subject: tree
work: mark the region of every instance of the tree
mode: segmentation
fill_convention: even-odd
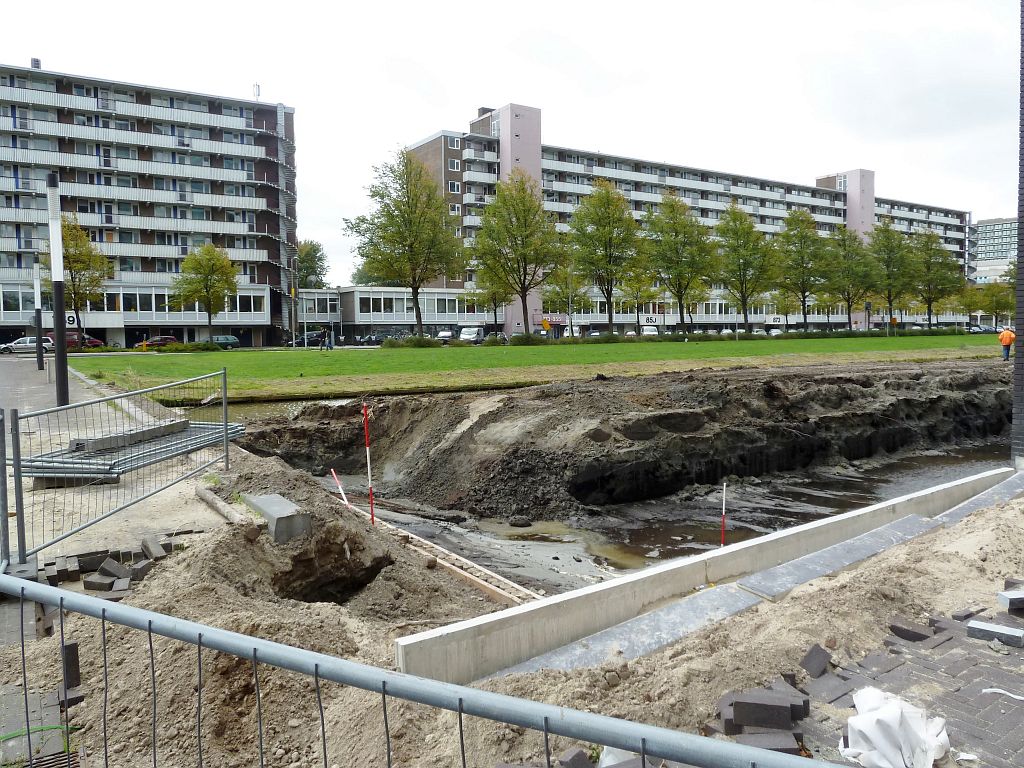
[[[776,314],[782,316],[784,327],[787,332],[789,329],[789,316],[797,311],[800,307],[798,300],[790,293],[782,290],[778,290],[770,296]]]
[[[640,334],[641,326],[640,316],[642,307],[647,303],[657,301],[661,294],[654,286],[658,276],[645,247],[640,247],[626,263],[623,268],[620,289],[626,305],[633,308],[636,316],[636,333]]]
[[[373,280],[394,281],[411,290],[415,310],[417,334],[423,335],[422,312],[419,299],[420,290],[430,281],[444,276],[455,277],[464,271],[464,257],[461,245],[455,234],[457,219],[451,215],[436,180],[421,161],[408,151],[401,150],[392,162],[375,167],[375,182],[369,186],[369,196],[376,209],[372,213],[343,221],[346,232],[358,239],[357,251],[368,276]]]
[[[180,275],[176,276],[172,284],[172,304],[180,309],[197,302],[202,304],[208,316],[208,335],[212,338],[212,317],[224,311],[227,305],[227,297],[237,295],[237,271],[226,251],[211,244],[205,244],[191,251],[182,262]]]
[[[543,301],[567,315],[569,336],[573,338],[573,314],[586,311],[592,306],[592,302],[586,290],[587,286],[587,279],[579,273],[572,250],[567,250],[567,257],[549,276],[543,290]]]
[[[835,296],[845,305],[848,329],[853,330],[853,308],[862,304],[877,288],[881,280],[881,269],[873,253],[867,250],[857,232],[840,225],[829,237],[825,254],[824,279],[825,290]],[[866,327],[870,327],[869,319]]]
[[[596,180],[591,194],[583,200],[574,213],[571,225],[572,241],[577,250],[577,263],[581,272],[589,277],[605,299],[607,311],[608,333],[613,329],[613,294],[621,281],[625,265],[636,250],[638,226],[624,196],[605,180]]]
[[[326,288],[326,275],[328,268],[328,259],[320,242],[309,240],[301,240],[298,245],[298,253],[296,263],[297,280],[300,287]]]
[[[498,182],[494,202],[484,208],[480,230],[475,238],[474,257],[480,267],[486,269],[494,283],[520,298],[525,332],[531,333],[527,300],[530,292],[543,284],[550,269],[560,263],[562,247],[553,219],[544,209],[539,186],[533,178],[519,169],[512,169],[507,182]]]
[[[992,316],[993,325],[1000,325],[1000,318],[1005,314],[1008,319],[1015,310],[1014,284],[993,282],[976,285],[972,290],[972,309],[984,314]]]
[[[869,249],[876,259],[880,268],[879,284],[878,289],[884,299],[888,312],[887,325],[894,316],[894,308],[911,289],[914,284],[913,262],[905,235],[892,228],[891,217],[883,217],[881,223],[875,226],[869,238]]]
[[[648,210],[647,227],[651,260],[661,282],[679,304],[681,318],[687,307],[700,302],[707,294],[706,285],[716,271],[717,253],[709,239],[707,230],[692,214],[689,207],[673,194],[665,194],[662,199],[658,213]]]
[[[488,307],[493,313],[495,331],[498,331],[498,309],[508,304],[513,300],[514,296],[506,287],[499,285],[485,268],[477,270],[476,281],[477,288],[465,297],[468,302]]]
[[[776,278],[776,254],[774,248],[756,228],[752,219],[734,203],[723,214],[715,230],[721,257],[719,278],[728,294],[739,307],[744,319],[745,331],[750,332],[749,312],[750,304],[768,290]]]
[[[351,275],[351,281],[353,285],[366,286],[393,287],[402,287],[401,281],[395,280],[381,280],[376,278],[369,274],[365,262],[360,262],[356,266]]]
[[[916,276],[917,296],[926,308],[928,329],[932,328],[933,307],[938,302],[958,292],[965,282],[957,255],[943,248],[939,235],[931,230],[911,234],[910,241],[911,256],[914,264],[913,271]]]
[[[786,217],[784,230],[773,240],[778,252],[779,265],[777,289],[790,295],[799,303],[802,314],[804,331],[808,330],[808,302],[824,282],[824,266],[825,240],[818,234],[815,220],[809,212],[801,209],[792,209]]]
[[[101,302],[104,297],[103,283],[111,273],[111,262],[96,247],[90,240],[88,234],[79,226],[76,214],[62,214],[61,227],[63,250],[63,270],[65,301],[65,307],[73,312],[78,332],[76,346],[81,346],[85,335],[80,313],[88,307],[89,302]],[[50,254],[44,254],[43,261],[49,268]],[[52,291],[52,278],[48,283]]]

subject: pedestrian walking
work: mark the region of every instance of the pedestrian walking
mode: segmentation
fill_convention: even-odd
[[[325,330],[327,342],[327,350],[332,351],[334,347],[333,339],[334,341],[333,329],[329,329]]]
[[[326,344],[326,332],[322,329],[319,335],[319,351],[324,351]]]
[[[1002,355],[1004,361],[1009,361],[1011,349],[1015,341],[1015,332],[1008,326],[1003,329],[999,336],[999,340],[1002,347]]]

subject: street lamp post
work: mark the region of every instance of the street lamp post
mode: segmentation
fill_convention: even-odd
[[[53,294],[56,398],[58,406],[69,405],[66,333],[62,228],[58,179],[56,172],[47,175],[47,196],[50,248],[50,268]]]
[[[37,367],[40,371],[44,370],[42,316],[42,311],[41,298],[42,294],[41,287],[41,270],[38,256],[34,258],[33,269],[34,297],[36,339],[36,351]]]

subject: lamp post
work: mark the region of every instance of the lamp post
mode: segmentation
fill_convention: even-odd
[[[50,267],[53,292],[56,397],[58,406],[69,405],[66,332],[62,228],[60,197],[57,173],[50,173],[47,177],[47,197],[50,249]]]
[[[35,319],[36,341],[36,349],[37,369],[41,371],[44,370],[44,358],[41,297],[42,293],[41,288],[41,270],[38,256],[34,258],[33,271],[34,295]]]

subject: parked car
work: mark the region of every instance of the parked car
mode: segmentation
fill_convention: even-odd
[[[85,333],[82,334],[81,344],[79,344],[79,335],[78,331],[69,331],[65,331],[65,341],[67,349],[73,349],[81,347],[90,347],[92,348],[104,346],[104,342]],[[55,343],[55,332],[51,331],[46,334],[49,340]]]
[[[625,336],[628,337],[636,337],[637,335],[636,331],[634,330],[629,330],[625,332]]]
[[[659,331],[657,327],[648,325],[649,326],[642,326],[640,332],[641,336],[659,336]]]
[[[166,336],[157,336],[151,337],[135,344],[133,348],[140,349],[156,348],[178,343],[176,336],[164,335]]]
[[[235,336],[231,335],[215,335],[211,337],[211,341],[223,349],[237,349],[240,345],[239,339]]]
[[[502,332],[492,332],[487,335],[487,339],[497,339],[497,342],[503,345],[507,345],[509,342],[508,336]]]
[[[29,353],[34,353],[36,350],[36,337],[21,337],[12,342],[0,345],[0,354]],[[54,352],[54,343],[48,338],[43,338],[42,343],[44,352]]]
[[[450,330],[443,330],[437,333],[436,339],[442,342],[443,345],[446,345],[455,338],[454,332]]]
[[[784,332],[780,329],[776,328],[772,328],[767,331],[768,336],[775,337],[782,336]]]
[[[729,328],[725,328],[720,331],[719,335],[733,335],[733,330]]]
[[[384,340],[384,336],[376,333],[372,333],[365,336],[359,337],[356,338],[356,343],[361,346],[380,346]]]
[[[767,336],[768,332],[763,328],[753,329],[752,335],[757,336]]]
[[[286,347],[318,347],[320,342],[320,331],[308,331],[304,333],[296,335],[294,339],[287,340],[284,345]]]

